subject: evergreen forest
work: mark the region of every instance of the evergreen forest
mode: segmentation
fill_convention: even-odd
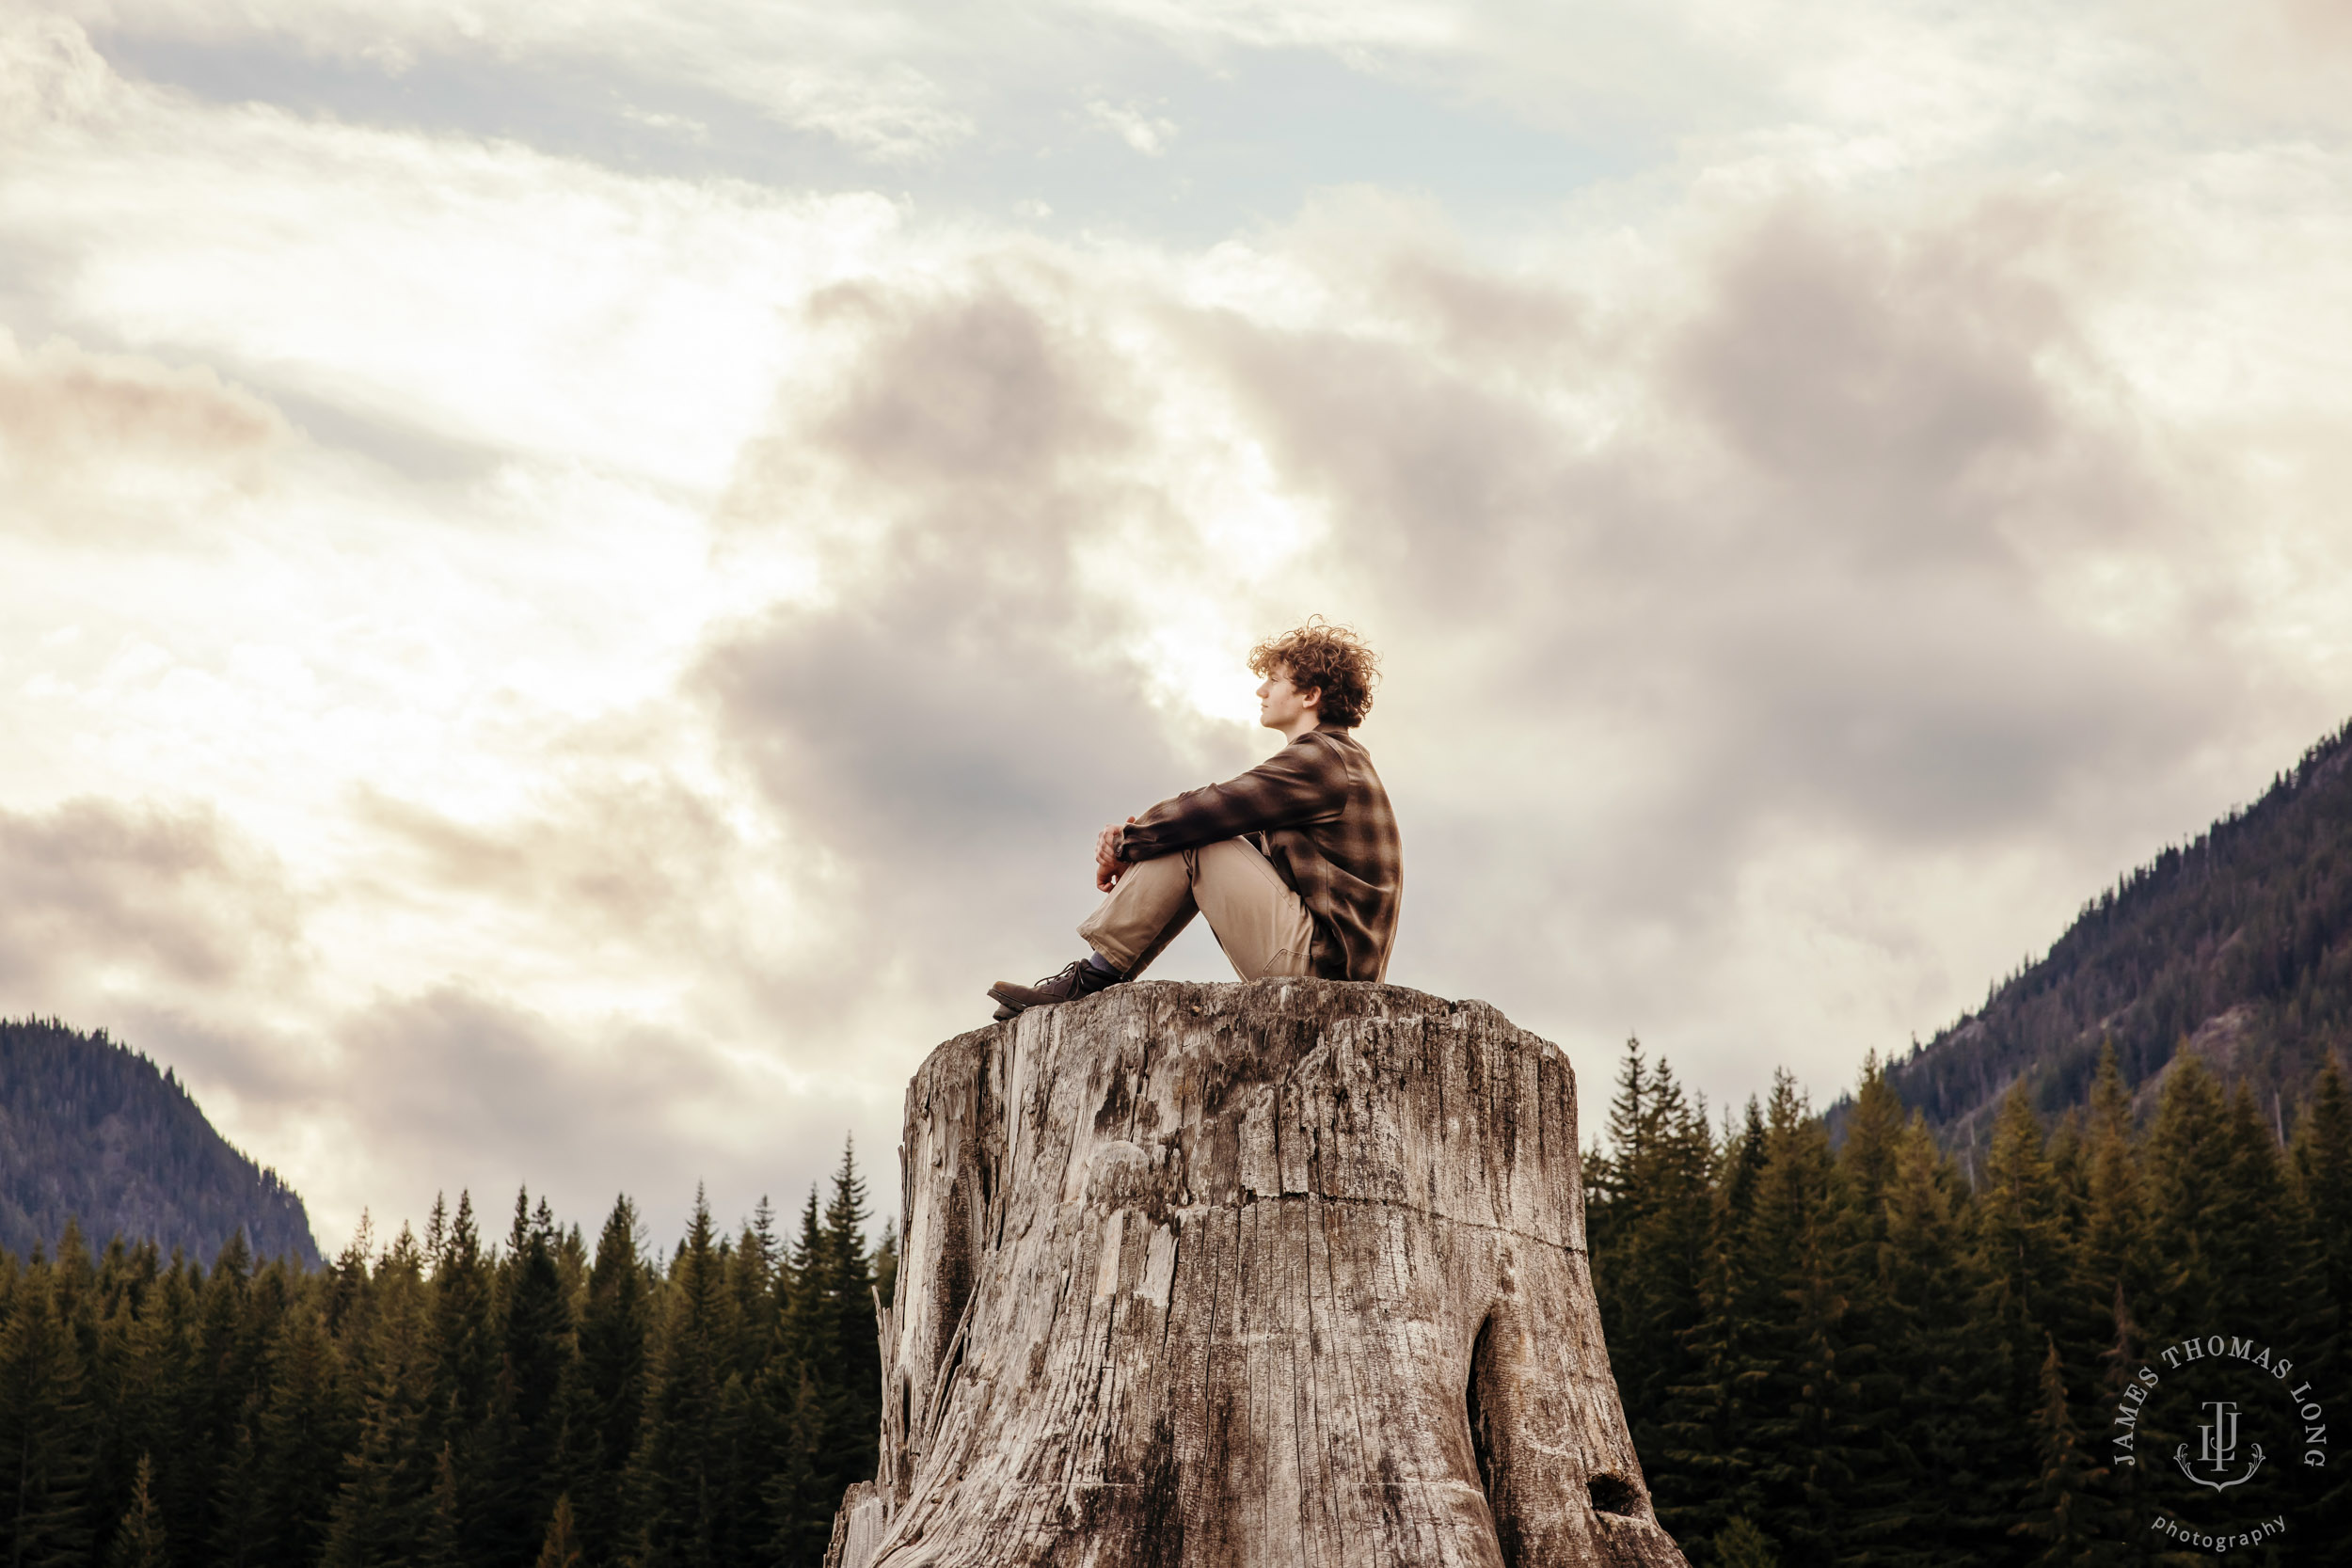
[[[2280,1517],[2285,1532],[2233,1555],[2271,1565],[2352,1563],[2352,1500],[2325,1433],[2352,1368],[2352,1092],[2329,1057],[2291,1128],[2183,1051],[2144,1116],[2107,1052],[2084,1105],[2045,1119],[2022,1085],[2004,1100],[1980,1162],[1956,1160],[1870,1062],[1835,1132],[1782,1074],[1768,1098],[1720,1122],[1634,1045],[1585,1168],[1592,1266],[1613,1369],[1659,1515],[1698,1568],[1885,1564],[1889,1568],[2090,1568],[2205,1560],[2147,1527],[2159,1514],[2195,1530]],[[519,1195],[503,1239],[485,1240],[467,1196],[384,1243],[363,1232],[328,1264],[258,1259],[235,1238],[209,1263],[116,1240],[95,1256],[72,1225],[53,1249],[0,1256],[0,1507],[10,1566],[645,1568],[821,1564],[839,1497],[874,1468],[880,1377],[874,1307],[897,1272],[892,1231],[869,1251],[865,1187],[848,1149],[826,1196],[812,1191],[790,1235],[762,1209],[730,1235],[698,1200],[687,1235],[666,1258],[649,1255],[631,1201],[619,1199],[594,1243]],[[2164,1358],[2169,1345],[2221,1334],[2294,1362],[2319,1430],[2271,1431],[2269,1463],[2226,1495],[2198,1492],[2172,1470],[2208,1386]],[[2160,1372],[2163,1398],[2137,1401],[2144,1368]]]
[[[2045,1120],[2022,1083],[2002,1101],[1973,1178],[1869,1062],[1834,1135],[1782,1074],[1767,1101],[1714,1126],[1668,1068],[1629,1045],[1608,1117],[1610,1150],[1585,1160],[1591,1259],[1611,1358],[1658,1514],[1698,1568],[1885,1564],[1892,1568],[2080,1568],[2212,1560],[2152,1524],[2216,1533],[2279,1517],[2283,1532],[2228,1553],[2233,1561],[2352,1564],[2352,1498],[2326,1431],[2352,1386],[2352,1096],[2332,1055],[2321,1064],[2289,1135],[2244,1081],[2226,1088],[2191,1051],[2182,1051],[2141,1117],[2111,1049],[2097,1061],[2086,1103]],[[2246,1398],[2246,1436],[2269,1445],[2259,1471],[2225,1490],[2184,1479],[2186,1455],[2201,1458],[2202,1400]],[[2274,1386],[2237,1355],[2238,1339],[2296,1369]],[[2233,1358],[2184,1356],[2182,1340],[2226,1335]],[[2285,1392],[2298,1385],[2307,1426]]]
[[[780,1235],[767,1205],[730,1236],[699,1198],[687,1235],[668,1259],[648,1258],[632,1202],[619,1199],[593,1244],[519,1195],[504,1241],[484,1241],[469,1197],[380,1246],[365,1230],[330,1264],[259,1260],[235,1238],[207,1264],[117,1240],[96,1257],[71,1225],[51,1254],[0,1255],[0,1510],[9,1567],[235,1568],[577,1568],[821,1564],[842,1490],[875,1468],[880,1374],[874,1292],[892,1290],[894,1239],[868,1251],[865,1185],[847,1148],[824,1203],[813,1190],[793,1235]]]

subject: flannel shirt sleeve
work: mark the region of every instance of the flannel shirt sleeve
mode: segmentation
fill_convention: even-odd
[[[1348,798],[1345,764],[1328,745],[1293,742],[1263,763],[1230,781],[1195,789],[1161,802],[1123,829],[1118,858],[1130,862],[1152,859],[1230,838],[1339,817]]]

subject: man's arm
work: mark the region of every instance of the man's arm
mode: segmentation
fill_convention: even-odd
[[[1097,891],[1107,893],[1116,885],[1125,863],[1120,860],[1118,850],[1123,825],[1116,823],[1104,826],[1098,834],[1095,867]],[[1132,823],[1137,819],[1131,816],[1125,821]]]
[[[1348,793],[1347,768],[1336,746],[1306,736],[1284,747],[1268,760],[1230,781],[1189,791],[1156,805],[1122,828],[1116,847],[1116,859],[1125,862],[1147,860],[1241,835],[1337,817],[1343,812]]]

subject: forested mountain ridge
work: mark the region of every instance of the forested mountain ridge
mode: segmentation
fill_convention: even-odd
[[[230,1237],[242,1231],[251,1253],[263,1258],[286,1256],[314,1267],[320,1259],[300,1196],[222,1138],[176,1078],[102,1032],[88,1036],[53,1020],[0,1020],[0,1249],[20,1254],[56,1243],[70,1217],[100,1243],[116,1235],[209,1262]]]
[[[2143,1119],[2153,1107],[2156,1086],[2185,1039],[2226,1085],[2246,1084],[2280,1135],[2294,1123],[2323,1057],[2352,1040],[2352,724],[2318,742],[2253,805],[2226,816],[2188,845],[2169,848],[2088,904],[2044,958],[1995,988],[1985,1005],[1887,1069],[1886,1079],[1906,1105],[1920,1109],[1947,1148],[1981,1150],[2005,1091],[2021,1082],[2036,1108],[2047,1114],[2088,1103],[2103,1043],[2110,1041]]]

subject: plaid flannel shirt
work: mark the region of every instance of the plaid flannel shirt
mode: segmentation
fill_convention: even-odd
[[[1144,861],[1231,838],[1247,837],[1261,850],[1303,903],[1314,926],[1311,972],[1323,978],[1373,981],[1384,978],[1401,901],[1401,844],[1388,798],[1365,749],[1348,729],[1315,729],[1302,734],[1264,762],[1226,783],[1191,790],[1158,804],[1124,828],[1118,851],[1121,861]]]

